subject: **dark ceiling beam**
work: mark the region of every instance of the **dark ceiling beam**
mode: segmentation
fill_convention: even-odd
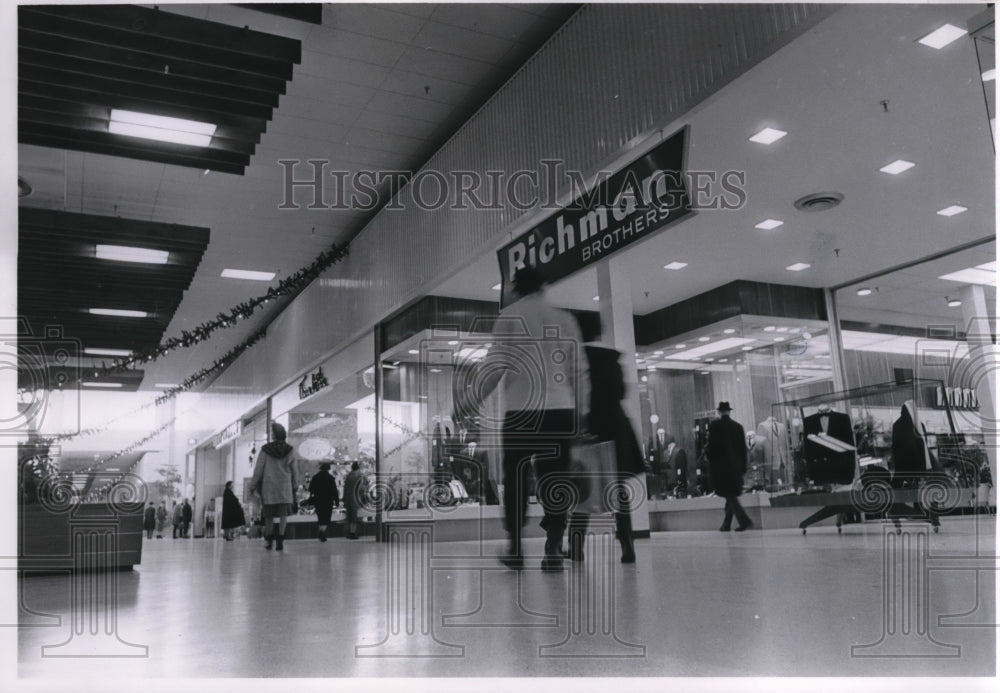
[[[314,24],[322,24],[323,3],[253,3],[239,4],[237,6],[261,12]]]

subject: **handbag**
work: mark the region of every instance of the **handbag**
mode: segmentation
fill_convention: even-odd
[[[578,499],[574,512],[588,514],[599,514],[610,512],[612,508],[609,502],[612,496],[614,486],[617,482],[617,463],[616,446],[614,441],[581,440],[574,445],[571,451],[571,476],[577,491]]]

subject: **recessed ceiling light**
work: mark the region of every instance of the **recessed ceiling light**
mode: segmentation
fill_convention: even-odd
[[[881,171],[889,174],[896,175],[915,166],[916,165],[912,162],[901,160],[896,160],[879,169]]]
[[[458,344],[459,342],[456,340],[451,340],[446,343],[450,346],[454,346]]]
[[[786,326],[776,327],[776,331],[780,333],[785,333],[789,331],[789,328]]]
[[[957,215],[967,211],[966,207],[958,205],[953,205],[937,211],[937,214],[942,216],[949,217]]]
[[[779,337],[774,337],[773,340],[775,342],[782,342],[786,339],[783,337]]]
[[[957,299],[947,299],[947,305],[950,307],[957,307],[962,305],[962,301]]]
[[[501,283],[497,283],[490,288],[495,291],[500,291],[501,289]]]
[[[688,265],[688,263],[682,262],[674,261],[664,265],[664,269],[671,270],[678,270],[682,269]]]
[[[754,349],[754,346],[750,345],[747,345],[742,347],[742,351],[750,351]]]
[[[678,344],[674,346],[677,349],[682,349],[686,348],[686,344]]]
[[[144,311],[100,308],[92,308],[88,310],[90,314],[107,316],[122,317],[128,317],[143,318],[148,317],[148,313]]]
[[[123,388],[123,383],[101,382],[81,382],[82,386],[86,387],[95,388]]]
[[[154,115],[117,109],[112,109],[108,129],[108,133],[202,147],[209,147],[217,126],[210,123]]]
[[[779,220],[771,219],[769,218],[755,225],[755,228],[766,230],[770,230],[781,226],[784,222]]]
[[[600,299],[600,297],[599,296],[595,296],[591,299],[594,301],[599,301]]]
[[[648,382],[648,377],[644,375],[641,378],[641,382]]]
[[[860,288],[856,292],[858,296],[866,296],[870,295],[874,292],[871,288],[864,287]]]
[[[784,268],[787,270],[797,272],[802,271],[811,267],[809,263],[798,262]]]
[[[156,383],[153,387],[165,389],[170,389],[178,387],[178,384]]]
[[[749,138],[750,141],[762,144],[770,144],[784,137],[787,133],[787,132],[768,127],[763,129]]]
[[[707,363],[711,363],[715,361],[714,357],[708,357],[710,358],[706,358],[703,360]]]
[[[703,337],[699,337],[698,341],[701,342],[706,342],[710,341],[710,337],[706,336],[701,336]]]
[[[656,350],[658,351],[654,351],[653,354],[655,356],[660,356],[664,354],[664,351],[660,350]]]
[[[235,269],[224,269],[220,276],[225,278],[241,279],[259,281],[269,281],[273,280],[276,274],[275,272]]]
[[[700,371],[700,374],[703,375],[709,375],[709,371]]]
[[[103,356],[127,357],[132,355],[132,351],[120,349],[102,348],[85,348],[84,353],[88,355]]]
[[[441,369],[437,368],[432,368],[428,370],[432,373],[440,373],[441,371]]]
[[[720,358],[718,362],[720,363],[724,363],[728,362],[728,358]]]
[[[420,353],[419,350],[415,349],[409,349],[408,352],[408,354],[413,355],[417,355]]]
[[[969,33],[964,29],[947,23],[919,39],[918,43],[937,49],[941,49],[961,37]]]
[[[169,251],[144,248],[114,245],[97,244],[95,254],[98,259],[155,264],[166,264],[169,259]]]

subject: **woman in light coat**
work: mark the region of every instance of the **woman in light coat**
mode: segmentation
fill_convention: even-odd
[[[294,492],[296,487],[295,470],[292,446],[286,443],[286,430],[280,423],[271,423],[272,442],[263,446],[256,463],[251,481],[251,489],[260,496],[264,519],[265,548],[270,550],[276,541],[276,550],[282,551],[286,525],[286,518],[291,513],[295,497]],[[280,528],[275,532],[273,524],[276,520]]]

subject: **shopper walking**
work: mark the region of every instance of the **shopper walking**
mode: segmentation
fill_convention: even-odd
[[[193,517],[193,510],[187,499],[185,497],[182,509],[182,538],[190,538],[189,535],[190,528]]]
[[[173,536],[174,540],[179,537],[183,537],[183,532],[182,528],[183,522],[183,507],[174,500],[172,514]]]
[[[233,481],[227,481],[224,490],[223,497],[221,525],[224,539],[228,541],[233,541],[234,530],[245,525],[246,521],[243,509],[233,490]]]
[[[721,401],[718,406],[719,418],[710,423],[708,433],[707,455],[711,482],[717,495],[726,499],[724,522],[719,531],[730,531],[734,515],[738,523],[737,531],[743,531],[751,527],[753,523],[738,500],[743,488],[743,477],[747,468],[747,449],[744,428],[730,418],[731,408],[729,402]]]
[[[358,510],[361,505],[364,488],[364,476],[360,470],[359,462],[353,462],[350,471],[344,481],[343,501],[346,515],[347,529],[347,539],[357,539]]]
[[[624,484],[644,470],[643,455],[632,425],[620,404],[627,394],[620,360],[621,353],[609,346],[602,344],[595,339],[584,345],[589,374],[590,392],[589,412],[586,419],[586,431],[600,442],[611,441],[615,443],[618,484]],[[635,557],[628,489],[622,488],[620,493],[614,494],[617,506],[614,513],[617,537],[622,550],[621,563],[635,563]],[[581,513],[573,513],[568,525],[569,557],[576,562],[584,560],[583,547],[589,516]],[[604,488],[596,490],[603,495]]]
[[[286,441],[286,430],[280,423],[271,423],[271,441],[263,446],[256,462],[251,482],[251,489],[260,496],[264,519],[265,548],[270,550],[275,543],[277,551],[283,550],[287,519],[295,499],[295,490],[297,486],[295,476],[295,462],[292,454],[293,448]],[[278,529],[273,528],[274,523],[279,525]]]
[[[327,541],[326,532],[331,520],[332,510],[340,501],[339,495],[335,479],[329,472],[331,465],[327,463],[321,463],[319,470],[311,479],[308,490],[312,499],[318,523],[318,538],[322,543]]]
[[[568,511],[559,488],[566,480],[569,469],[571,445],[577,437],[586,408],[586,369],[579,327],[571,314],[552,305],[546,295],[543,278],[534,268],[526,267],[517,271],[512,281],[516,302],[504,309],[495,324],[494,341],[479,373],[471,381],[459,378],[455,395],[460,409],[454,420],[475,418],[483,399],[494,389],[500,388],[504,396],[505,408],[502,429],[503,455],[502,459],[504,522],[509,539],[508,553],[500,558],[501,563],[512,569],[523,568],[522,537],[526,516],[531,463],[534,458],[536,484],[535,493],[545,513],[541,523],[546,535],[542,570],[562,571],[562,544]],[[465,387],[475,381],[476,387]]]
[[[168,517],[168,513],[165,501],[161,501],[156,511],[157,531],[157,538],[163,538],[163,533]]]
[[[153,539],[153,533],[156,527],[156,509],[154,504],[150,502],[144,511],[143,527],[146,532],[146,539]]]

